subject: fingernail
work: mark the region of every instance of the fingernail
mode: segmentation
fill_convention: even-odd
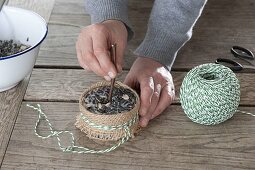
[[[108,76],[113,79],[114,77],[115,79],[115,76],[112,72],[108,72]]]
[[[111,78],[108,76],[104,76],[105,80],[110,81],[111,81]]]
[[[161,84],[157,84],[157,89],[159,93],[161,90]]]

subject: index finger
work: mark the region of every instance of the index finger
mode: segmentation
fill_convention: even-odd
[[[93,50],[95,55],[98,60],[100,65],[103,70],[103,71],[107,73],[109,77],[114,78],[116,77],[117,73],[116,67],[115,66],[112,62],[109,50],[108,42],[107,37],[104,36],[106,35],[99,36],[101,35],[96,35],[92,37],[93,45]]]

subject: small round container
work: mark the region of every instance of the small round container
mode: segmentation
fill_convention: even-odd
[[[90,91],[99,87],[110,86],[110,82],[99,82],[94,84],[81,95],[79,102],[80,110],[82,112],[77,115],[77,120],[75,126],[81,130],[82,132],[86,133],[89,138],[104,141],[116,141],[124,137],[129,132],[132,138],[136,132],[137,133],[140,128],[138,124],[139,120],[138,111],[140,106],[140,102],[139,97],[135,91],[126,85],[120,82],[115,82],[115,88],[120,87],[120,86],[131,90],[136,98],[136,102],[134,107],[130,111],[113,114],[108,115],[104,114],[98,114],[88,111],[84,105],[84,99]]]
[[[15,86],[29,74],[32,70],[38,55],[40,45],[46,37],[48,31],[46,22],[42,17],[35,13],[31,11],[26,10],[17,8],[4,6],[0,14],[0,40],[13,40],[20,43],[31,46],[29,48],[19,53],[4,57],[0,57],[0,92],[7,90]]]

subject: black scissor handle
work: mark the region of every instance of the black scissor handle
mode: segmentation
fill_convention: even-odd
[[[215,62],[216,64],[220,64],[225,66],[229,68],[234,71],[239,71],[243,70],[243,66],[239,63],[235,61],[229,59],[223,58],[217,58]]]
[[[245,58],[250,60],[254,60],[254,56],[253,52],[248,49],[238,46],[233,46],[231,49],[231,53],[236,57],[241,58]]]

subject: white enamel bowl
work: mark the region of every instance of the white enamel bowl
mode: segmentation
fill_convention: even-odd
[[[31,47],[22,52],[1,58],[0,59],[0,92],[7,90],[15,86],[29,74],[32,70],[34,66],[39,51],[40,45],[45,38],[48,32],[47,25],[44,19],[40,16],[34,12],[18,8],[4,6],[0,14],[0,40],[8,40],[12,39],[20,42],[23,44],[30,45]]]

